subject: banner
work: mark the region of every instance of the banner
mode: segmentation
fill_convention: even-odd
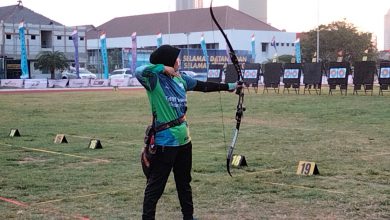
[[[105,32],[103,32],[100,37],[101,57],[102,55],[103,67],[104,70],[103,75],[104,79],[108,79],[109,70],[108,65],[107,44],[106,46],[106,36]]]
[[[78,45],[78,34],[77,30],[74,30],[72,34],[72,39],[74,44],[75,50],[74,56],[75,62],[75,66],[76,74],[77,78],[80,78],[79,73],[79,62]]]
[[[157,48],[161,46],[162,44],[162,33],[161,32],[157,34]]]
[[[68,84],[70,88],[77,88],[88,87],[90,83],[90,79],[69,79],[69,84]]]
[[[27,79],[29,78],[29,74],[27,60],[26,46],[25,43],[24,23],[22,20],[19,25],[19,32],[21,56],[21,67],[22,73],[20,77],[22,79]]]
[[[22,79],[1,79],[0,82],[0,87],[17,88],[23,88],[24,80]]]
[[[295,43],[295,53],[296,63],[301,63],[301,50],[300,43],[300,39],[298,38]]]
[[[109,79],[91,79],[90,84],[91,87],[108,87],[109,85]]]
[[[138,80],[138,79],[134,77],[135,78],[130,78],[129,81],[129,85],[132,86],[141,86],[141,84]]]
[[[207,51],[206,43],[205,42],[204,35],[202,32],[200,43],[201,41],[201,45],[202,51],[206,61],[206,67],[208,70],[209,64],[209,59]]]
[[[256,55],[255,46],[255,36],[256,35],[252,34],[251,39],[251,50],[253,62],[255,62]]]
[[[111,79],[110,82],[110,86],[125,87],[129,86],[129,80],[131,79],[127,78],[121,78],[119,79]]]
[[[181,63],[181,69],[185,70],[189,69],[197,73],[206,73],[208,72],[206,59],[201,49],[189,49],[184,53],[180,53],[179,56]],[[219,64],[224,65],[230,62],[230,57],[226,54],[226,50],[222,50],[208,49],[208,59],[210,64]],[[246,50],[235,50],[238,59],[240,64],[245,63],[251,63],[251,56],[250,51]]]
[[[133,73],[135,72],[137,59],[137,45],[136,32],[133,32],[132,36],[131,34],[132,44],[132,62],[131,69]]]
[[[67,79],[60,79],[56,80],[50,79],[48,81],[48,87],[51,88],[65,88],[67,85],[69,80]]]
[[[42,89],[47,88],[48,82],[48,80],[46,79],[25,79],[24,82],[24,88],[27,89]]]

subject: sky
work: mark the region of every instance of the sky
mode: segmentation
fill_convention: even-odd
[[[268,0],[268,23],[276,28],[290,32],[303,32],[315,29],[318,24],[329,24],[334,21],[340,21],[344,19],[357,27],[359,31],[366,32],[370,32],[377,35],[378,49],[382,50],[384,42],[384,17],[390,10],[390,0],[372,0],[368,1],[364,0]],[[99,0],[22,0],[24,6],[32,10],[67,26],[74,26],[90,24],[98,26],[116,17],[174,11],[176,0],[111,0],[107,1]],[[238,0],[214,0],[213,6],[229,5],[233,8],[238,9]],[[16,5],[18,0],[0,0],[0,6]],[[211,0],[203,0],[203,7],[209,7]]]

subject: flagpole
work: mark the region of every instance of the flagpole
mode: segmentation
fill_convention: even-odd
[[[320,54],[319,51],[320,53],[319,48],[319,27],[320,29],[319,22],[319,0],[317,0],[317,49],[316,47],[317,52],[316,53],[317,55],[316,60],[318,64],[319,61]]]

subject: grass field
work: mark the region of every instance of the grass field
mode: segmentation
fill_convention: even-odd
[[[355,96],[327,95],[257,94],[246,90],[245,103],[247,110],[244,116],[235,152],[246,157],[248,168],[232,168],[233,179],[226,173],[226,145],[230,144],[231,132],[235,124],[234,118],[237,96],[231,93],[188,93],[189,105],[188,115],[193,141],[193,187],[195,214],[200,220],[223,219],[390,219],[390,96]],[[145,92],[141,90],[123,90],[117,91],[32,93],[0,95],[0,219],[140,219],[145,181],[139,162],[139,153],[142,145],[144,130],[151,117]],[[170,178],[157,210],[157,219],[181,219],[181,214],[173,179]],[[316,162],[320,175],[304,176],[295,174],[300,160]],[[104,149],[87,149],[90,138],[100,139]],[[65,134],[69,144],[53,144],[56,134]],[[18,128],[22,137],[9,137],[10,128]]]

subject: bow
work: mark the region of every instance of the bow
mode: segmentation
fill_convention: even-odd
[[[217,21],[214,15],[212,8],[212,3],[213,1],[211,0],[210,7],[210,13],[213,20],[216,25],[222,34],[228,46],[229,50],[229,55],[232,62],[237,73],[237,86],[236,93],[239,97],[236,109],[236,115],[235,117],[236,121],[236,125],[233,136],[232,141],[229,147],[227,154],[227,161],[226,165],[227,167],[227,171],[230,176],[232,176],[230,170],[231,162],[235,146],[238,136],[239,128],[240,130],[241,119],[245,110],[245,107],[243,106],[244,98],[244,93],[242,88],[243,84],[243,78],[241,68],[239,64],[238,59],[230,42],[228,39],[226,34],[221,27]]]

